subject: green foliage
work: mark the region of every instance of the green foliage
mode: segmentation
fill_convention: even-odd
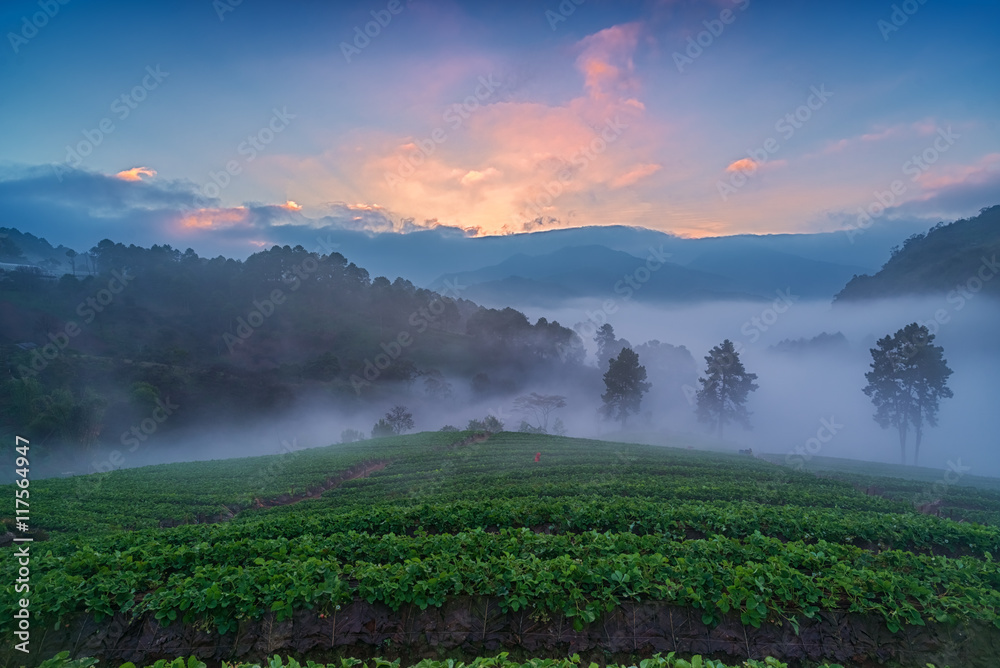
[[[493,433],[498,433],[504,431],[505,427],[504,422],[497,417],[491,414],[481,419],[471,419],[467,424],[466,431],[483,431]]]
[[[536,658],[521,662],[508,659],[509,654],[504,652],[494,657],[481,657],[468,661],[422,659],[411,668],[598,668],[596,663],[585,664],[577,653],[567,658],[551,659]],[[688,660],[677,656],[674,651],[664,656],[658,653],[631,666],[608,664],[606,668],[788,668],[786,664],[770,657],[762,661],[751,659],[739,664],[729,664],[695,655]],[[354,658],[343,658],[337,663],[322,664],[308,660],[304,667],[293,658],[284,659],[276,655],[265,663],[267,668],[387,668],[400,668],[400,659],[390,661],[376,657],[366,661]],[[90,663],[78,663],[68,659],[68,652],[64,652],[42,664],[42,668],[74,668],[93,665],[97,661],[93,659],[76,660]],[[205,668],[205,664],[192,657],[186,663],[181,658],[171,662],[160,660],[148,668]],[[223,668],[261,668],[260,664],[234,663],[223,662]],[[844,668],[838,664],[824,664],[816,668]],[[125,663],[118,668],[136,668],[132,663]],[[935,668],[930,663],[927,668]]]
[[[378,422],[372,427],[371,438],[380,438],[395,435],[396,432],[392,424],[385,418],[380,418]]]
[[[384,472],[345,482],[318,499],[267,509],[245,510],[230,522],[116,532],[76,515],[78,535],[53,538],[32,559],[37,578],[34,601],[46,625],[88,614],[103,620],[116,613],[209,626],[224,634],[234,632],[240,622],[272,612],[282,620],[301,610],[330,611],[357,598],[390,606],[438,607],[455,597],[490,596],[505,610],[533,609],[548,615],[565,615],[580,629],[623,601],[661,601],[697,608],[708,624],[737,613],[747,626],[806,619],[831,608],[881,617],[891,630],[905,625],[971,620],[1000,624],[999,529],[915,514],[909,504],[861,494],[851,484],[783,470],[758,460],[681,450],[504,432],[490,437],[489,445],[453,446],[469,435],[434,432],[268,458],[152,467],[109,474],[88,506],[95,519],[119,506],[151,519],[169,508],[158,494],[172,483],[177,507],[210,499],[237,504],[257,496],[239,488],[263,465],[275,473],[262,498],[275,497],[378,457],[393,462]],[[38,493],[53,499],[68,481],[37,481]],[[66,522],[71,515],[40,508],[39,523]],[[10,628],[14,602],[0,602],[0,628]],[[16,562],[0,564],[0,577],[15,578]]]
[[[902,248],[893,251],[892,256],[875,275],[855,276],[835,298],[846,302],[867,299],[885,299],[899,296],[954,293],[960,304],[964,306],[969,294],[955,293],[956,286],[965,286],[984,269],[992,274],[1000,247],[1000,205],[981,209],[979,216],[946,224],[939,224],[923,235],[915,235],[906,240]],[[981,282],[982,295],[1000,295],[1000,279]]]
[[[341,443],[346,444],[365,440],[366,437],[363,431],[352,429],[346,429],[341,432]]]

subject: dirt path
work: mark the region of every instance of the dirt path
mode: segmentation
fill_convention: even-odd
[[[348,481],[368,477],[374,473],[384,469],[392,462],[389,460],[379,460],[372,462],[366,462],[351,468],[337,476],[329,478],[320,486],[309,490],[303,495],[284,495],[269,499],[255,499],[252,508],[266,508],[296,504],[306,500],[319,498],[324,492],[338,487]]]
[[[246,509],[259,509],[296,504],[306,500],[319,498],[324,492],[337,487],[350,480],[368,477],[374,473],[382,470],[391,464],[392,460],[375,460],[361,463],[325,480],[321,485],[307,489],[304,494],[284,494],[277,497],[264,499],[256,498],[247,507],[231,506],[224,507],[224,511],[216,515],[206,516],[198,516],[193,523],[198,524],[211,524],[231,521]],[[178,521],[160,520],[160,528],[167,528],[192,523]]]

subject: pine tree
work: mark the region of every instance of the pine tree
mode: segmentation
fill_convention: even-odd
[[[722,437],[725,424],[732,422],[740,424],[745,428],[750,429],[750,414],[745,405],[750,392],[759,389],[755,382],[757,375],[746,371],[732,342],[727,339],[721,344],[713,348],[705,359],[707,363],[706,377],[699,379],[701,386],[696,395],[697,404],[696,413],[699,420],[715,426],[718,436]]]
[[[610,358],[608,371],[604,375],[606,391],[602,396],[603,404],[601,411],[607,419],[620,420],[624,430],[628,415],[638,413],[642,397],[651,387],[651,383],[645,382],[647,375],[646,369],[639,364],[639,355],[629,348],[622,348],[618,358]]]

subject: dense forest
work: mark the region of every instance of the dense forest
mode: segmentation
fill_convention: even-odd
[[[73,271],[57,277],[39,268],[17,267],[0,272],[0,346],[7,374],[0,388],[2,424],[41,445],[62,443],[87,448],[98,442],[118,443],[120,435],[147,417],[173,417],[163,429],[278,412],[305,398],[342,407],[382,404],[401,390],[449,396],[453,384],[466,383],[459,391],[481,397],[521,390],[532,377],[551,375],[570,380],[583,373],[584,346],[576,332],[543,318],[533,324],[519,311],[485,309],[461,298],[461,284],[436,292],[418,288],[405,280],[374,277],[336,252],[320,256],[301,247],[273,247],[240,261],[219,257],[211,259],[165,245],[142,248],[102,241],[88,253],[73,257]],[[10,258],[18,258],[17,235],[10,234],[4,250]]]
[[[892,256],[875,275],[856,275],[835,298],[836,301],[849,301],[942,293],[948,293],[949,304],[962,304],[977,293],[1000,295],[1000,281],[991,280],[1000,270],[997,260],[1000,249],[1000,204],[982,210],[978,216],[949,223],[940,223],[925,234],[915,234],[892,250]]]

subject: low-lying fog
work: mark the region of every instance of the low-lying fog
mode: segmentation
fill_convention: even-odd
[[[954,374],[948,380],[955,397],[941,400],[938,427],[926,429],[920,452],[919,465],[944,469],[950,460],[970,468],[976,475],[1000,475],[1000,303],[982,296],[896,300],[847,305],[778,298],[774,304],[718,303],[671,307],[652,307],[640,304],[621,304],[608,316],[617,336],[637,345],[651,339],[687,347],[695,357],[700,373],[705,369],[704,355],[726,337],[736,344],[747,370],[758,375],[759,390],[751,394],[748,405],[752,413],[752,432],[730,425],[726,437],[759,451],[786,454],[816,437],[824,419],[840,426],[818,455],[851,458],[899,463],[898,432],[879,428],[872,418],[873,406],[862,391],[876,340],[914,321],[928,326]],[[822,333],[842,332],[847,340],[846,348],[819,348],[797,353],[775,351],[770,347],[784,340],[811,339]],[[589,306],[528,314],[532,318],[542,315],[587,332],[601,319],[600,311]],[[692,419],[685,424],[659,426],[694,431],[702,429]],[[908,442],[908,461],[912,462],[913,440],[911,432]]]
[[[758,452],[789,454],[820,434],[826,441],[817,455],[899,463],[898,433],[880,429],[872,419],[873,407],[862,391],[874,341],[914,321],[929,325],[954,372],[949,383],[955,398],[942,400],[938,427],[926,429],[919,465],[944,470],[951,461],[978,475],[1000,475],[1000,335],[1000,307],[983,296],[962,302],[946,297],[848,305],[778,298],[774,303],[714,303],[661,307],[618,301],[609,316],[596,303],[582,303],[556,310],[526,309],[532,321],[541,316],[578,329],[588,346],[588,363],[595,366],[593,332],[606,316],[618,337],[637,347],[650,340],[688,348],[701,374],[708,349],[727,338],[736,343],[747,370],[757,374],[760,389],[749,397],[753,430],[728,425],[725,444],[714,444],[705,427],[694,419],[692,392],[697,378],[691,365],[681,378],[667,365],[656,370],[640,349],[640,363],[648,363],[653,389],[644,400],[640,415],[631,418],[624,438],[685,445],[690,442],[733,451],[749,446]],[[603,386],[600,373],[594,367],[587,383],[544,376],[524,383],[518,392],[473,398],[468,379],[449,378],[454,396],[447,402],[427,396],[423,378],[408,385],[381,388],[385,399],[362,411],[340,409],[328,398],[319,397],[286,416],[183,433],[155,434],[133,450],[104,448],[92,454],[88,462],[66,462],[46,475],[81,473],[162,462],[213,459],[267,454],[340,442],[343,429],[357,429],[368,435],[377,419],[394,404],[405,404],[414,415],[417,431],[436,430],[446,424],[464,428],[469,419],[497,415],[514,431],[523,417],[513,412],[513,397],[530,392],[566,395],[568,405],[551,416],[561,418],[570,436],[615,436],[621,427],[596,418]],[[799,352],[780,352],[770,348],[784,339],[811,339],[823,333],[843,333],[847,345],[809,348]],[[912,462],[912,434],[908,443],[908,462]]]

